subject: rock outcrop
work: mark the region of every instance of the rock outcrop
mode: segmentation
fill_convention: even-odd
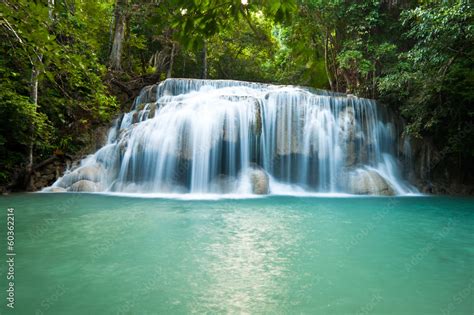
[[[395,194],[394,190],[386,179],[385,179],[377,172],[373,170],[369,170],[359,169],[354,172],[349,176],[348,183],[348,188],[349,192],[353,194],[368,195],[385,195],[389,196]]]
[[[355,166],[357,159],[356,145],[355,141],[356,137],[356,127],[357,127],[354,115],[354,109],[348,106],[340,113],[339,120],[339,129],[338,140],[345,149],[345,166]]]
[[[57,183],[56,186],[64,188],[67,188],[71,186],[75,183],[81,180],[85,180],[93,182],[98,182],[100,179],[101,170],[100,166],[96,165],[87,166],[81,167],[70,173],[65,174]]]
[[[80,180],[75,183],[68,189],[69,191],[78,192],[95,192],[99,189],[98,188],[97,184],[91,181],[87,180]]]
[[[257,194],[261,195],[268,194],[269,192],[269,177],[267,173],[262,169],[252,169],[249,175],[251,183],[252,191],[253,194]]]

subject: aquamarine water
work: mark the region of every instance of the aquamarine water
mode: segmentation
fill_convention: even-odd
[[[189,200],[139,198],[83,194],[19,194],[0,198],[3,220],[0,239],[2,251],[6,250],[6,207],[15,207],[15,299],[15,310],[11,314],[173,314],[196,313],[316,314],[473,314],[474,307],[474,199],[441,197],[353,198],[294,197],[276,196],[255,199]],[[6,263],[2,262],[0,275],[2,313],[6,312]]]

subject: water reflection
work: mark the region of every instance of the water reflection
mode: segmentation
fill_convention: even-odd
[[[288,288],[286,279],[289,275],[291,249],[297,244],[299,235],[293,228],[299,219],[291,214],[269,216],[264,213],[238,212],[229,211],[221,215],[220,228],[210,227],[202,231],[211,238],[211,242],[198,261],[199,266],[208,278],[207,285],[199,298],[193,303],[192,310],[196,312],[211,311],[211,312],[250,313],[262,311],[268,312],[277,311],[278,301],[286,296]]]

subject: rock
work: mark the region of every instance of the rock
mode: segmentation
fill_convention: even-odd
[[[239,125],[237,120],[235,119],[229,119],[225,118],[222,130],[222,137],[224,141],[232,142],[234,144],[238,141]]]
[[[276,132],[276,154],[284,156],[284,155],[299,154],[304,153],[304,148],[302,140],[301,142],[303,129],[299,128],[305,119],[303,111],[298,109],[298,106],[292,106],[289,104],[286,106],[278,107],[276,115],[277,119]],[[292,118],[288,122],[288,115]],[[290,113],[286,111],[292,111]]]
[[[359,151],[359,163],[363,165],[369,164],[369,161],[374,158],[374,149],[372,144],[367,141],[363,141],[362,146]]]
[[[93,192],[97,191],[97,184],[91,181],[87,180],[79,180],[79,181],[73,184],[68,190],[76,192]]]
[[[66,188],[70,186],[78,181],[82,180],[86,180],[94,182],[99,182],[102,170],[99,165],[90,165],[88,166],[84,166],[77,169],[63,176],[57,184],[58,187]]]
[[[124,153],[125,154],[128,147],[128,142],[129,141],[124,140],[120,141],[118,145],[119,145],[119,151],[121,156],[123,157]]]
[[[147,104],[145,103],[141,103],[137,105],[135,109],[137,112],[144,110]]]
[[[269,178],[267,174],[264,170],[260,169],[252,169],[250,172],[250,178],[252,190],[252,193],[261,195],[270,193],[269,192]]]
[[[261,109],[260,105],[258,101],[255,101],[255,107],[254,105],[255,111],[255,120],[253,128],[253,131],[255,135],[261,135],[262,131],[262,118]]]
[[[139,113],[138,111],[134,111],[132,117],[132,124],[138,123],[139,121]]]
[[[153,118],[155,114],[156,108],[156,103],[140,103],[135,107],[135,111],[133,115],[133,123],[136,123],[142,121],[146,119]]]
[[[136,105],[134,106],[138,106],[143,103],[148,103],[155,102],[157,98],[157,90],[156,85],[148,85],[150,86],[146,86],[141,90],[139,95],[136,100]]]
[[[356,146],[354,141],[350,141],[352,142],[348,142],[346,146],[345,165],[348,166],[354,166],[356,163],[356,157],[357,159],[356,150]]]
[[[225,175],[223,174],[219,174],[213,181],[211,185],[213,187],[212,191],[219,191],[219,193],[230,193],[235,190],[237,186],[236,179],[230,176]]]
[[[57,183],[56,182],[57,187],[66,188],[70,186],[76,181],[76,177],[74,174],[70,173],[67,173],[69,174],[65,174],[62,178],[59,179]]]
[[[149,110],[148,119],[150,119],[154,117],[156,112],[156,106],[157,108],[156,103],[153,103],[149,104]]]
[[[90,180],[91,181],[96,182],[100,180],[101,170],[100,166],[98,165],[92,165],[90,166],[86,166],[82,167],[76,171],[78,175],[78,179]]]
[[[352,173],[349,177],[348,184],[349,192],[353,194],[384,195],[394,195],[395,193],[393,189],[389,183],[380,174],[373,170],[367,170],[359,169]]]
[[[356,134],[356,124],[353,107],[346,107],[340,114],[338,119],[339,129],[338,140],[345,149],[345,166],[351,166],[355,165],[357,158],[356,146],[355,142]]]
[[[114,144],[109,144],[103,147],[95,153],[95,159],[99,166],[100,172],[99,174],[102,175],[108,170],[115,168],[119,162],[119,154],[120,146],[116,143],[112,143]]]
[[[60,192],[64,192],[68,191],[64,188],[60,187],[51,187],[46,191],[51,192],[56,192],[54,193]]]

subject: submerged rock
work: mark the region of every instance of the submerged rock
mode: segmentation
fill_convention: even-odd
[[[260,169],[254,169],[250,171],[250,182],[251,180],[252,193],[261,195],[270,193],[269,192],[269,179],[268,175],[264,170]]]
[[[361,170],[359,169],[350,175],[349,180],[349,192],[353,194],[370,195],[395,195],[394,190],[387,180],[383,178],[380,174],[373,170]]]

